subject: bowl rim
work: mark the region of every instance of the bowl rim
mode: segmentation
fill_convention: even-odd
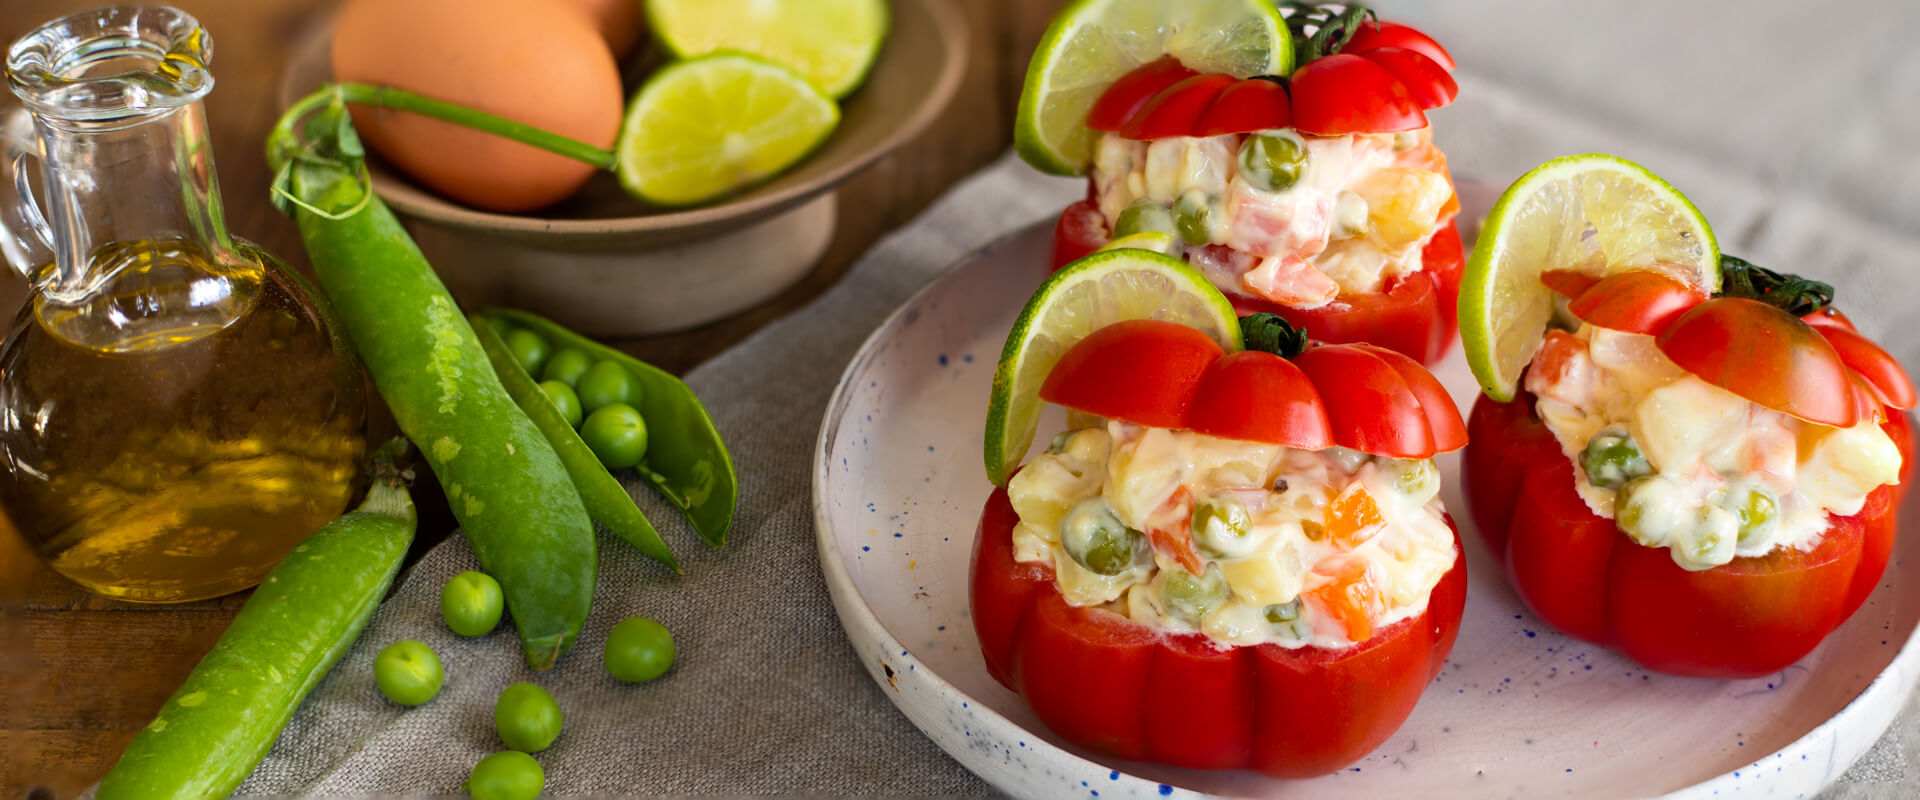
[[[814,178],[712,204],[631,216],[595,218],[550,217],[482,211],[459,205],[383,168],[372,169],[374,189],[399,212],[446,227],[495,234],[618,236],[706,229],[749,216],[765,215],[784,210],[834,188],[924,131],[946,108],[964,76],[970,35],[966,21],[949,0],[893,0],[891,12],[896,21],[908,6],[931,18],[931,25],[943,51],[933,79],[915,107],[874,146],[834,163]],[[288,49],[277,100],[282,110],[312,87],[294,85],[295,71],[290,66],[307,60],[314,49],[325,51],[334,23],[330,16],[313,25],[305,37]]]

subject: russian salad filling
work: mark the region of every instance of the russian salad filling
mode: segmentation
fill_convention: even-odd
[[[1537,397],[1536,410],[1574,465],[1577,491],[1596,515],[1616,519],[1619,528],[1641,545],[1670,549],[1674,562],[1689,570],[1702,570],[1783,548],[1812,550],[1828,526],[1828,516],[1857,514],[1874,488],[1897,482],[1902,455],[1880,426],[1871,420],[1843,429],[1807,422],[1757,405],[1682,371],[1659,351],[1653,337],[1582,325],[1576,332],[1550,331],[1526,376],[1526,389]]]
[[[1379,292],[1392,279],[1421,269],[1421,249],[1450,215],[1453,189],[1429,129],[1393,134],[1304,136],[1290,130],[1200,138],[1176,137],[1147,142],[1106,135],[1098,141],[1092,173],[1097,205],[1117,237],[1156,229],[1176,235],[1185,256],[1225,292],[1305,309],[1327,305],[1343,292]]]
[[[1050,564],[1065,600],[1075,606],[1098,606],[1165,631],[1203,633],[1222,646],[1261,644],[1337,648],[1368,640],[1375,630],[1424,612],[1430,592],[1455,562],[1455,541],[1437,497],[1439,477],[1432,461],[1384,459],[1341,448],[1311,451],[1109,421],[1060,434],[1049,449],[1012,478],[1008,493],[1020,520],[1012,536],[1017,560]]]

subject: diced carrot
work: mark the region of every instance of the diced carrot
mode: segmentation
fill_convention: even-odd
[[[1339,622],[1350,641],[1357,643],[1367,641],[1373,634],[1373,618],[1384,611],[1384,602],[1373,566],[1364,558],[1349,554],[1340,554],[1322,560],[1313,568],[1312,575],[1324,581],[1306,592],[1307,602],[1319,613]]]
[[[1383,523],[1383,518],[1376,503],[1360,483],[1354,482],[1328,505],[1326,516],[1326,530],[1337,545],[1344,549],[1350,550],[1360,545],[1377,533]]]
[[[1146,532],[1150,543],[1157,552],[1173,560],[1195,576],[1205,573],[1205,566],[1195,548],[1191,528],[1192,492],[1182,485],[1152,517],[1157,524],[1150,526]]]

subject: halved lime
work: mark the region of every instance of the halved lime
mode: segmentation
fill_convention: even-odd
[[[1513,397],[1519,377],[1536,352],[1554,308],[1554,293],[1539,280],[1545,270],[1571,270],[1597,277],[1632,269],[1660,270],[1710,292],[1719,286],[1719,252],[1713,233],[1699,211],[1673,187],[1638,164],[1611,155],[1585,154],[1559,158],[1537,167],[1511,185],[1492,208],[1461,281],[1459,319],[1464,351],[1476,379],[1491,398],[1505,403]]]
[[[1181,248],[1180,242],[1172,234],[1162,231],[1143,231],[1116,238],[1096,250],[1105,251],[1121,249],[1137,249],[1150,251],[1171,256],[1177,256]]]
[[[673,206],[704,202],[762,181],[787,169],[813,151],[838,126],[839,112],[837,104],[792,70],[756,57],[737,53],[719,53],[672,64],[656,72],[636,94],[626,115],[616,150],[618,175],[629,191],[652,203]]]
[[[1156,252],[1130,248],[1096,252],[1057,271],[1033,294],[1012,327],[996,369],[985,431],[984,458],[990,480],[1003,486],[1032,443],[1042,405],[1037,392],[1050,371],[1068,349],[1094,331],[1117,322],[1135,319],[1162,319],[1189,325],[1208,334],[1230,351],[1242,349],[1240,326],[1231,304],[1202,274],[1182,261]]]
[[[1186,66],[1204,73],[1228,73],[1240,77],[1268,74],[1285,75],[1292,67],[1291,35],[1276,5],[1268,0],[1078,0],[1055,17],[1035,51],[1027,72],[1015,127],[1015,145],[1024,159],[1041,171],[1063,175],[1080,175],[1091,161],[1094,136],[1083,124],[1092,105],[1113,81],[1147,62],[1172,54]]]
[[[885,0],[809,0],[805,2],[783,2],[779,0],[646,0],[645,9],[650,25],[664,45],[678,58],[689,58],[725,50],[749,53],[792,68],[835,99],[849,94],[863,82],[890,27],[889,9]]]

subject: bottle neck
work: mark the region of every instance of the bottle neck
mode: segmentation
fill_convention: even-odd
[[[84,122],[36,117],[36,127],[42,147],[42,174],[47,220],[55,256],[51,274],[36,276],[51,299],[80,298],[111,275],[98,275],[92,265],[97,250],[116,242],[175,241],[201,249],[215,265],[239,262],[226,226],[202,103],[196,102],[147,116]]]

